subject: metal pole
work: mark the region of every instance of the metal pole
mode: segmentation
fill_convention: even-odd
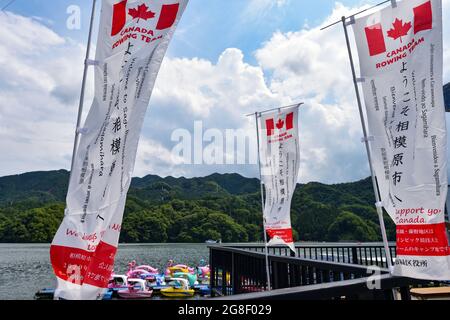
[[[90,25],[88,39],[86,54],[84,64],[84,69],[82,83],[77,120],[73,150],[71,166],[70,175],[70,179],[71,179],[73,171],[80,135],[81,133],[79,132],[83,110],[85,92],[85,88],[87,77],[88,66],[87,62],[89,58],[90,53],[92,33],[93,27],[94,17],[96,4],[96,0],[93,0],[91,17],[90,21]]]
[[[267,237],[266,230],[266,226],[264,214],[264,200],[263,189],[262,174],[260,156],[260,138],[258,122],[258,114],[256,111],[255,115],[256,123],[257,138],[258,158],[259,171],[260,179],[261,201],[263,218],[263,227],[265,250],[266,268],[266,272],[268,289],[270,292],[271,288],[270,271],[269,265],[268,252]]]
[[[365,143],[369,164],[372,180],[373,187],[375,195],[376,203],[376,207],[379,219],[387,262],[388,267],[391,273],[393,272],[392,260],[389,247],[385,226],[382,207],[380,205],[381,201],[373,167],[372,158],[368,137],[367,131],[364,118],[360,94],[359,91],[354,63],[350,44],[346,22],[346,17],[342,17],[342,21],[345,35],[348,52],[352,73],[354,85],[360,116],[364,137]]]
[[[16,1],[17,0],[12,0],[9,2],[4,6],[0,9],[0,11],[3,11]]]
[[[279,111],[296,106],[300,107],[300,106],[304,104],[305,103],[299,103],[295,104],[276,108],[274,108],[260,112],[259,114],[261,115],[272,111],[279,110]],[[247,114],[246,117],[252,116],[255,114],[253,113],[249,114]]]
[[[387,0],[379,3],[368,8],[362,10],[349,16],[350,17],[346,17],[346,19],[348,18],[352,18],[363,13],[390,2],[391,2],[392,4],[393,0]],[[320,29],[321,31],[333,26],[341,22],[341,20],[334,22]]]

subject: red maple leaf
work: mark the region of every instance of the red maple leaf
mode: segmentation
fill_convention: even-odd
[[[135,19],[137,18],[139,23],[140,18],[141,19],[147,20],[155,17],[155,13],[150,10],[146,4],[142,4],[137,7],[138,8],[130,9],[129,10],[129,15],[130,15]]]
[[[403,21],[396,18],[396,19],[393,24],[393,28],[391,29],[387,32],[388,36],[394,39],[395,40],[399,38],[400,38],[400,42],[402,43],[402,37],[407,35],[412,26],[411,22],[403,23]]]
[[[281,119],[279,119],[276,125],[279,130],[281,130],[284,126],[284,121]]]

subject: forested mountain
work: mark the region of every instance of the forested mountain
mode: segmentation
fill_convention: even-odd
[[[207,177],[187,179],[170,177],[164,178],[152,175],[141,178],[134,178],[128,195],[120,241],[129,243],[146,242],[203,242],[208,239],[220,239],[224,242],[235,242],[258,241],[262,240],[262,225],[259,180],[246,178],[236,174],[215,174]],[[380,234],[370,178],[356,182],[334,185],[311,183],[297,186],[292,205],[292,222],[296,241],[380,241]],[[0,242],[50,242],[60,223],[63,216],[69,173],[64,170],[45,172],[35,172],[0,178]],[[394,226],[386,215],[389,236],[393,239],[395,232]]]

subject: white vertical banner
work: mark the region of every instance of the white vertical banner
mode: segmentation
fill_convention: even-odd
[[[259,118],[258,124],[260,132],[260,149],[262,182],[264,186],[265,194],[264,219],[266,232],[270,238],[267,245],[287,245],[295,252],[295,245],[294,245],[290,211],[292,198],[297,185],[300,162],[299,135],[298,126],[298,106],[261,114]]]
[[[99,299],[107,286],[108,281],[114,266],[127,192],[130,186],[141,128],[157,75],[169,43],[189,0],[102,0],[99,34],[96,51],[95,72],[95,97],[84,126],[69,185],[65,217],[52,242],[50,253],[52,265],[57,279],[57,288],[54,298],[71,299]]]
[[[439,280],[450,280],[450,254],[444,215],[444,210],[447,193],[447,134],[443,96],[443,63],[442,10],[441,0],[406,0],[397,2],[397,7],[387,7],[373,14],[356,19],[353,27],[359,55],[362,84],[364,94],[371,144],[373,163],[379,187],[383,206],[397,225],[397,254],[394,271],[395,275],[422,279]]]

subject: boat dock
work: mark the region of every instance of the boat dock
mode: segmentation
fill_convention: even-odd
[[[296,257],[291,256],[292,252],[287,247],[269,247],[268,256],[272,290],[268,290],[267,283],[265,250],[263,245],[209,245],[211,272],[211,295],[213,299],[230,300],[275,300],[279,299],[288,300],[292,299],[299,300],[317,299],[324,300],[401,300],[411,300],[410,288],[437,287],[448,285],[443,283],[391,276],[387,267],[387,262],[383,245],[376,243],[334,244],[329,243],[301,244],[296,246]],[[390,251],[393,263],[395,262],[396,250],[395,244],[390,244]]]

